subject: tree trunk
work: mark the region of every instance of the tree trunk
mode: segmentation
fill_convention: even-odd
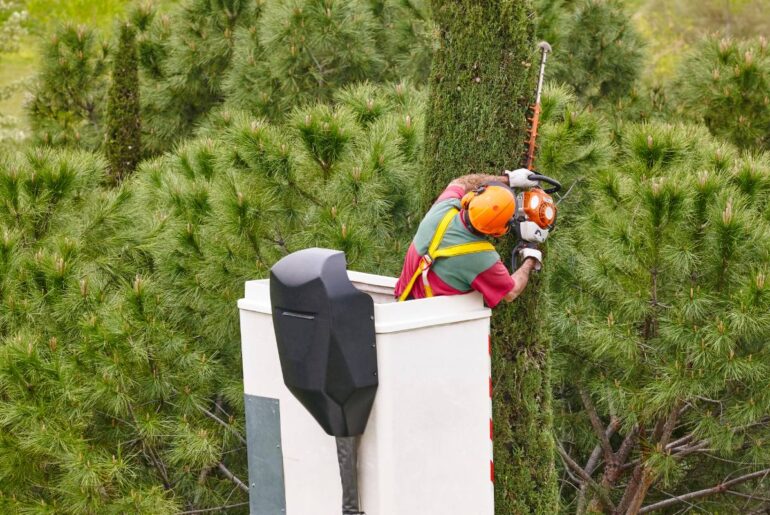
[[[532,59],[536,57],[532,8],[528,0],[432,0],[433,13],[440,31],[440,42],[432,67],[426,129],[426,169],[425,202],[430,202],[455,177],[473,172],[497,173],[518,167],[526,136],[526,113],[534,88]],[[542,305],[544,280],[534,275],[525,294],[512,304],[496,307],[492,322],[495,441],[494,445],[496,514],[558,513],[558,493],[554,465],[550,376],[550,344],[544,331]],[[498,249],[505,262],[509,259],[514,242],[511,236],[498,241]]]

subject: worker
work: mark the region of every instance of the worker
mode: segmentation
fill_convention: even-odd
[[[525,246],[518,250],[519,268],[510,274],[486,236],[499,237],[507,233],[516,210],[515,196],[511,188],[527,189],[539,185],[528,177],[533,173],[525,168],[513,171],[505,171],[504,175],[470,174],[453,180],[438,198],[421,222],[405,257],[403,269],[394,292],[398,300],[417,299],[434,296],[462,294],[474,290],[481,293],[487,306],[494,307],[502,300],[510,302],[517,298],[528,284],[529,273],[542,267],[542,253],[533,245]]]

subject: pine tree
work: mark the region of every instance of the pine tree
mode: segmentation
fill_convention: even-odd
[[[119,182],[132,173],[136,169],[141,157],[141,136],[140,97],[136,40],[136,31],[129,22],[121,24],[119,31],[119,44],[114,55],[113,61],[112,84],[110,88],[107,110],[107,128],[106,155],[110,165],[111,174],[115,182]]]
[[[578,514],[588,510],[619,513],[637,513],[641,506],[681,506],[678,496],[702,489],[712,496],[722,491],[712,487],[734,477],[737,492],[770,468],[770,457],[761,442],[769,436],[766,421],[770,407],[765,376],[770,362],[764,345],[770,329],[766,278],[769,254],[767,210],[770,167],[766,157],[739,156],[730,146],[713,140],[699,128],[647,123],[626,128],[616,160],[588,182],[573,224],[554,241],[553,329],[559,352],[556,364],[564,385],[560,386],[562,456],[580,492],[575,500]],[[689,499],[690,504],[706,499],[705,511],[748,511],[752,503],[741,502],[742,509],[726,508],[702,493]],[[659,484],[665,496],[653,490]]]
[[[237,310],[232,310],[246,278],[261,276],[284,254],[313,244],[345,250],[354,268],[394,274],[404,253],[402,236],[411,233],[418,208],[412,190],[421,148],[422,95],[402,83],[378,88],[366,85],[340,91],[338,103],[295,111],[286,126],[274,126],[241,113],[225,114],[207,134],[144,166],[141,173],[110,189],[106,162],[96,154],[41,150],[4,158],[0,164],[0,231],[0,431],[0,511],[12,513],[37,510],[61,513],[168,513],[243,503],[247,495],[229,475],[246,480],[243,422],[241,366]]]
[[[32,89],[33,97],[28,106],[29,115],[35,141],[47,145],[62,146],[78,146],[90,149],[99,148],[103,139],[103,113],[105,106],[108,45],[102,43],[99,36],[95,31],[84,26],[63,25],[43,45],[41,70]]]
[[[625,13],[622,4],[614,0],[581,0],[577,2],[566,2],[562,0],[537,0],[538,22],[538,35],[553,44],[554,52],[551,58],[554,78],[571,86],[577,95],[584,103],[595,106],[618,101],[629,96],[639,77],[642,66],[642,40],[632,24],[629,15]],[[608,105],[608,109],[611,113],[614,108]]]
[[[426,0],[369,0],[370,7],[377,21],[377,45],[386,63],[384,77],[394,80],[406,79],[418,84],[425,84],[429,78],[432,55],[437,41],[436,28],[431,16],[430,3]]]
[[[727,139],[741,148],[752,149],[770,149],[770,66],[770,55],[767,38],[762,37],[751,41],[735,41],[725,38],[710,38],[701,43],[682,64],[675,82],[673,95],[676,99],[679,113],[692,119],[704,123],[714,135]]]
[[[192,135],[196,126],[210,111],[224,100],[222,82],[232,60],[236,31],[242,27],[253,27],[261,8],[261,2],[248,2],[244,0],[185,0],[168,18],[160,17],[149,41],[155,44],[140,49],[145,67],[154,71],[154,76],[162,79],[149,82],[143,90],[143,120],[146,126],[145,141],[147,149],[154,154],[168,150],[177,142]]]
[[[434,57],[430,83],[431,91],[428,107],[425,163],[427,168],[426,205],[455,177],[472,172],[500,173],[506,168],[517,167],[525,134],[525,116],[533,85],[529,75],[534,55],[532,13],[529,3],[502,1],[480,3],[460,1],[434,1],[432,10],[441,35],[440,45]],[[542,282],[535,277],[526,293],[512,305],[497,307],[492,322],[495,439],[494,443],[496,512],[501,513],[552,513],[557,511],[558,501],[553,455],[550,373],[550,344],[543,329]],[[513,243],[510,239],[502,242],[498,249],[502,256],[510,256]]]
[[[254,84],[254,101],[249,105],[241,101],[234,105],[241,107],[253,107],[269,103],[271,111],[282,113],[294,106],[316,101],[329,100],[336,89],[346,84],[380,76],[384,63],[375,44],[375,20],[364,1],[338,2],[330,0],[293,0],[289,2],[268,1],[257,27],[251,34],[242,36],[242,41],[249,47],[233,72],[232,85],[236,87],[234,97],[245,97],[247,92],[237,88],[247,81],[245,85]]]
[[[245,109],[277,120],[295,106],[311,102],[330,100],[339,88],[365,80],[375,83],[406,79],[419,84],[425,81],[432,51],[433,30],[427,7],[420,2],[394,0],[338,2],[327,0],[298,0],[291,2],[268,1],[256,26],[240,28],[236,35],[236,48],[232,66],[225,84],[228,108]]]

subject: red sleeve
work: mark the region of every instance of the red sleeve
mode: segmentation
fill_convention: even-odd
[[[453,185],[449,185],[441,194],[438,198],[435,203],[436,203],[451,199],[461,199],[465,192],[463,187],[459,185],[455,184]]]
[[[496,263],[483,272],[478,275],[471,284],[471,287],[482,294],[487,305],[491,308],[495,307],[514,287],[515,283],[510,274],[502,262],[498,260]]]

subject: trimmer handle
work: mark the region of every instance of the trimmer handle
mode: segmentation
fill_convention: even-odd
[[[530,180],[548,183],[554,187],[544,189],[545,193],[551,194],[559,191],[563,188],[560,183],[554,179],[543,175],[537,174],[531,174],[529,177]]]
[[[519,262],[518,255],[520,250],[527,247],[536,249],[539,247],[536,243],[520,240],[517,245],[513,248],[511,256],[511,264],[512,272],[515,272],[519,267]]]

